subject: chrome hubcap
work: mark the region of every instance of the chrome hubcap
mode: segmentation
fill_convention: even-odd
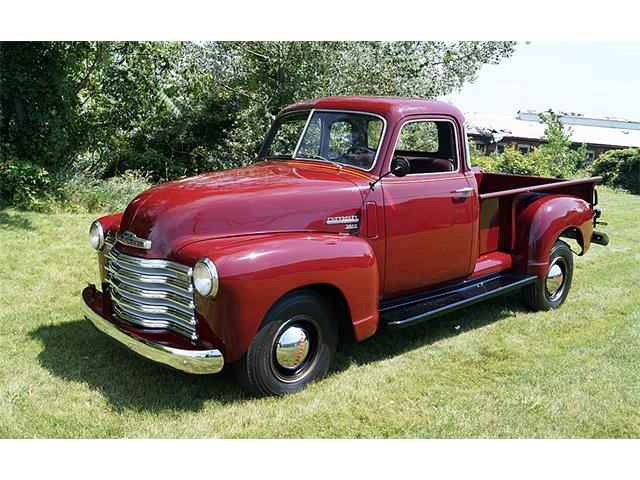
[[[546,287],[547,293],[550,299],[554,299],[561,295],[564,285],[565,274],[564,273],[563,262],[560,258],[556,258],[549,268],[546,279]]]
[[[302,328],[298,326],[290,326],[279,336],[276,342],[276,349],[275,354],[278,365],[283,368],[290,370],[296,369],[308,356],[310,345],[309,337],[306,331]]]

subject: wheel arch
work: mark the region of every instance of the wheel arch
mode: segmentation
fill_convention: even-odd
[[[201,315],[203,331],[209,329],[211,338],[219,338],[226,357],[231,361],[244,355],[268,312],[279,299],[293,291],[306,288],[315,291],[327,298],[341,323],[349,320],[353,334],[357,340],[362,340],[374,334],[378,327],[379,275],[375,255],[369,243],[359,237],[335,234],[305,232],[266,235],[229,239],[218,239],[191,244],[179,251],[186,264],[206,255],[216,264],[221,284],[216,299],[196,298],[196,310]]]
[[[322,297],[331,308],[334,314],[339,333],[348,332],[354,339],[356,334],[352,320],[351,312],[345,295],[339,287],[329,283],[315,283],[300,286],[289,291],[280,297],[271,308],[276,305],[279,301],[288,296],[297,292],[303,292],[307,291],[316,293]]]
[[[558,239],[566,238],[574,240],[577,242],[581,249],[578,255],[580,256],[584,255],[585,251],[584,235],[581,229],[577,226],[573,226],[566,229],[559,235]]]
[[[562,237],[575,239],[581,247],[580,256],[588,250],[593,229],[593,212],[590,204],[579,198],[566,195],[546,195],[538,198],[526,206],[517,216],[516,223],[517,238],[514,253],[514,269],[520,273],[533,274],[543,279],[547,272],[549,255],[556,241]]]

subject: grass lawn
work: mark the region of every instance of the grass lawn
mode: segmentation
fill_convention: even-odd
[[[92,215],[22,213],[12,210],[0,211],[0,437],[554,437],[640,437],[640,218],[640,197],[600,188],[600,204],[612,243],[607,248],[595,245],[584,258],[576,258],[572,290],[565,305],[555,312],[531,313],[522,308],[518,292],[441,318],[428,325],[404,331],[380,334],[362,343],[343,340],[329,377],[302,392],[285,398],[252,399],[243,393],[229,372],[201,377],[171,371],[147,362],[118,347],[81,318],[80,293],[86,283],[95,281],[96,257],[87,245],[86,234]]]

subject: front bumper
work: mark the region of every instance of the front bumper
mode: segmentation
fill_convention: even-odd
[[[222,353],[218,350],[191,350],[174,348],[147,340],[138,336],[119,327],[98,313],[88,301],[88,296],[94,288],[90,286],[83,291],[83,309],[85,318],[100,331],[141,356],[151,360],[188,373],[197,374],[210,374],[219,372],[224,367],[224,359]]]

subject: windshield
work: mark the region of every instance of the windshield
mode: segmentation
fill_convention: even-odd
[[[277,120],[270,132],[260,153],[260,158],[308,159],[342,164],[368,170],[373,167],[384,129],[384,122],[380,117],[362,113],[319,111],[301,112],[285,115]]]

